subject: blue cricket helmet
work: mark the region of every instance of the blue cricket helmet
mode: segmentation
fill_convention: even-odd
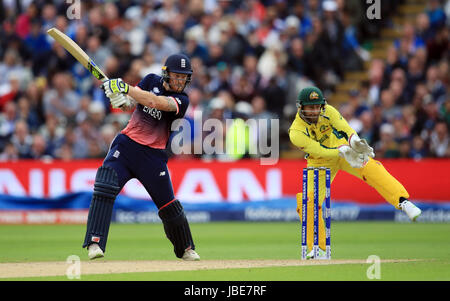
[[[188,76],[186,81],[186,85],[191,81],[191,77],[193,72],[191,67],[191,63],[189,58],[185,55],[181,53],[177,54],[175,54],[171,55],[167,58],[163,67],[162,68],[162,76],[164,80],[164,81],[169,82],[169,72],[185,74],[189,75]]]

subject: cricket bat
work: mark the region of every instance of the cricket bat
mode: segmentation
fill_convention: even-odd
[[[99,80],[104,81],[108,80],[108,78],[103,72],[85,52],[70,38],[59,30],[55,28],[51,28],[46,32],[54,39],[63,47],[79,62],[93,75]]]

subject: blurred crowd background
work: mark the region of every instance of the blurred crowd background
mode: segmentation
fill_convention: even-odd
[[[194,74],[192,82],[187,90],[191,102],[185,118],[193,123],[195,112],[202,112],[203,118],[244,120],[248,118],[280,120],[280,157],[293,148],[286,133],[296,113],[295,102],[300,89],[308,85],[315,85],[323,90],[330,104],[334,105],[332,96],[337,84],[343,81],[347,70],[361,70],[365,62],[370,62],[368,80],[348,93],[348,100],[335,105],[354,129],[374,147],[378,158],[401,158],[450,157],[449,27],[450,1],[429,0],[426,9],[411,23],[406,23],[402,29],[402,36],[387,49],[387,60],[372,59],[365,42],[378,38],[382,28],[392,26],[391,18],[402,1],[381,1],[381,20],[368,20],[366,16],[367,3],[360,0],[253,0],[243,1],[191,0],[137,1],[129,0],[107,1],[32,1],[0,0],[0,161],[7,161],[25,158],[66,160],[104,157],[114,136],[125,126],[130,114],[112,109],[97,80],[46,34],[48,28],[55,27],[67,34],[100,66],[110,78],[120,77],[134,86],[148,73],[160,74],[162,65],[168,55],[181,51],[191,58]],[[72,3],[79,3],[81,11],[73,10]],[[236,121],[235,127],[246,126]]]

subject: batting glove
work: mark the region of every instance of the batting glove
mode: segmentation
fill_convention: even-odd
[[[356,134],[352,134],[349,139],[349,144],[353,150],[354,149],[357,153],[365,154],[370,157],[373,158],[375,157],[374,151],[372,147],[370,147],[365,139],[360,139],[358,135]]]
[[[128,94],[129,90],[129,85],[126,83],[120,78],[116,79],[112,79],[108,80],[103,83],[103,88],[107,97],[109,97],[113,94],[120,94],[118,93],[124,94]]]
[[[349,164],[351,167],[356,168],[361,168],[365,166],[368,161],[368,155],[366,154],[359,153],[354,150],[348,145],[340,145],[342,146],[338,147],[339,152],[339,156],[343,157]]]
[[[130,106],[131,102],[127,95],[120,94],[113,94],[109,97],[111,105],[114,108],[120,108],[124,106],[126,107]]]

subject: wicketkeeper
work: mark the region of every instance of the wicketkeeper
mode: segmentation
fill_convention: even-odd
[[[137,178],[143,185],[151,197],[158,209],[158,214],[162,221],[166,235],[173,245],[176,257],[186,260],[200,260],[199,255],[194,251],[195,247],[188,222],[181,203],[175,198],[167,165],[168,158],[164,150],[167,146],[172,122],[177,119],[183,117],[189,104],[189,99],[184,89],[191,79],[192,71],[189,58],[182,54],[175,54],[168,57],[162,70],[162,76],[154,74],[149,74],[135,87],[129,85],[119,78],[106,81],[103,86],[106,95],[109,99],[113,108],[120,108],[125,111],[135,109],[128,124],[113,140],[108,153],[96,175],[93,195],[89,210],[85,240],[83,246],[88,248],[88,254],[90,259],[104,256],[113,209],[114,201],[126,182],[133,178]]]
[[[340,169],[360,179],[377,190],[380,195],[397,209],[404,211],[413,222],[421,214],[421,210],[408,200],[409,194],[400,182],[393,177],[383,166],[381,162],[374,160],[373,148],[369,146],[365,139],[360,139],[354,129],[351,128],[347,122],[335,108],[327,104],[320,89],[313,87],[307,87],[300,91],[297,101],[298,112],[289,130],[289,136],[292,143],[306,153],[307,167],[330,167],[332,181]],[[313,242],[313,183],[312,176],[308,176],[307,244],[310,251],[307,258],[313,258],[312,246]],[[325,194],[325,188],[323,184],[319,189],[319,238],[320,256],[325,255],[325,230],[322,212],[322,205]],[[302,193],[297,193],[297,211],[301,220]],[[319,183],[325,183],[325,176],[322,172],[319,177]]]

